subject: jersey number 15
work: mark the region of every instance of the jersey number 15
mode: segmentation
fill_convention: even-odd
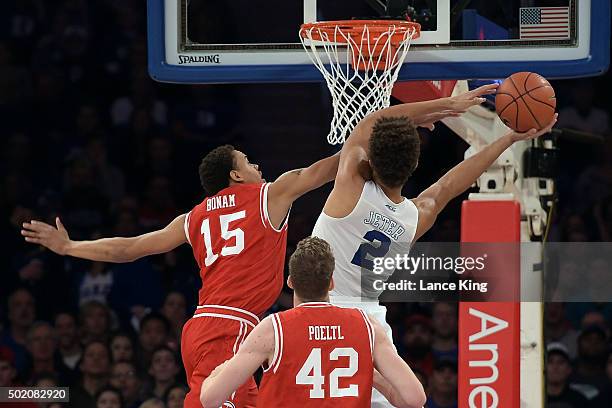
[[[244,210],[238,212],[229,214],[221,215],[219,218],[221,237],[225,242],[235,237],[235,243],[231,246],[223,246],[219,254],[213,253],[210,225],[210,221],[208,218],[203,220],[201,227],[201,233],[204,239],[204,243],[206,250],[205,266],[207,267],[211,265],[221,256],[235,255],[240,253],[244,248],[244,234],[243,230],[239,228],[233,229],[229,229],[229,224],[234,221],[242,219],[246,217],[246,211]]]

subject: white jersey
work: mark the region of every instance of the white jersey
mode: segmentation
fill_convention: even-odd
[[[364,273],[386,280],[388,276],[373,275],[370,271],[374,269],[376,258],[390,257],[400,252],[407,253],[416,233],[418,218],[418,210],[412,201],[405,198],[400,204],[396,204],[389,199],[380,187],[372,181],[367,181],[364,186],[360,197],[353,211],[344,218],[333,218],[322,212],[314,227],[312,235],[326,240],[331,246],[335,259],[335,269],[333,274],[334,289],[329,295],[358,298],[363,296],[361,280]],[[377,298],[379,293],[370,292],[367,297]]]

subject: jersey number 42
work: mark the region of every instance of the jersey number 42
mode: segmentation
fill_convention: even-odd
[[[344,377],[352,377],[357,373],[358,367],[358,354],[356,350],[352,348],[334,348],[329,355],[329,360],[336,361],[343,357],[348,358],[348,367],[340,367],[336,368],[329,373],[329,397],[333,398],[346,397],[358,397],[358,384],[352,384],[347,387],[339,388],[339,378]],[[322,350],[314,347],[308,357],[296,376],[296,384],[305,385],[311,385],[310,394],[310,399],[321,399],[325,398],[325,392],[323,386],[325,383],[325,378],[322,372]]]

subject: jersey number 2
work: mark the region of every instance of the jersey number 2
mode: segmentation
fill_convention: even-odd
[[[211,265],[221,256],[235,255],[240,253],[244,248],[244,233],[242,229],[238,228],[230,230],[228,225],[232,222],[246,217],[246,211],[243,210],[238,212],[229,214],[221,215],[219,218],[221,233],[221,238],[226,241],[235,238],[235,244],[232,246],[223,246],[221,250],[220,254],[214,254],[212,248],[212,243],[210,227],[210,222],[208,218],[203,220],[201,227],[201,232],[203,236],[206,250],[205,266],[207,267]]]
[[[372,259],[378,257],[382,258],[388,253],[391,244],[391,240],[388,236],[377,230],[371,230],[366,233],[363,238],[371,243],[362,243],[352,258],[351,263],[365,269],[372,271],[374,270],[374,264]],[[374,244],[378,241],[378,245]]]
[[[352,348],[335,348],[330,352],[329,359],[335,361],[342,357],[348,357],[348,367],[340,368],[335,368],[329,375],[329,396],[333,398],[344,397],[354,397],[358,396],[358,384],[352,384],[344,388],[338,387],[338,379],[341,377],[351,377],[355,375],[358,369],[358,354],[356,350]],[[321,399],[325,398],[325,393],[323,387],[325,379],[322,373],[321,354],[321,348],[313,348],[307,359],[299,371],[296,376],[296,384],[305,385],[311,385],[310,394],[310,399]]]

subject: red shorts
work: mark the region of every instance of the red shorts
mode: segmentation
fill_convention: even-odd
[[[240,346],[254,327],[259,321],[255,315],[239,309],[220,306],[199,306],[194,316],[184,325],[181,342],[182,357],[190,390],[185,399],[184,408],[202,408],[200,398],[201,384],[217,366],[234,356]],[[237,408],[255,408],[258,390],[253,377],[252,377],[235,392],[222,407]]]

